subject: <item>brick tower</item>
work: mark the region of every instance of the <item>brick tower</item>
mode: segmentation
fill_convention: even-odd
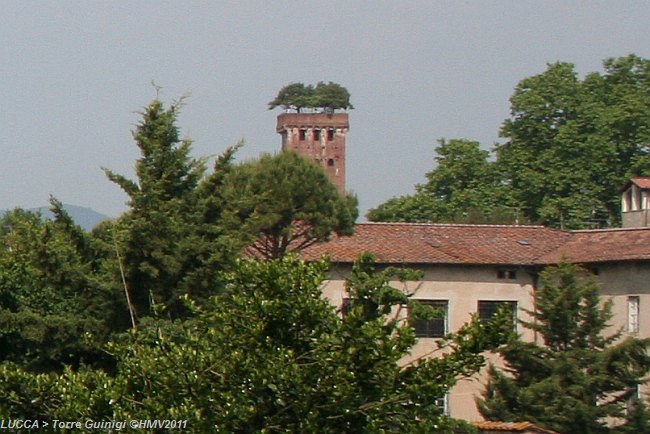
[[[346,135],[349,128],[348,113],[281,113],[277,119],[277,131],[282,137],[282,150],[293,150],[303,156],[315,161],[323,167],[333,183],[341,193],[345,193],[345,155]]]

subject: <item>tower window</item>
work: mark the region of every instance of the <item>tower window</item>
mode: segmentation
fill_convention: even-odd
[[[299,132],[299,140],[303,141],[306,140],[307,130],[305,129],[300,129]]]
[[[334,161],[333,159],[329,159],[327,163],[327,165],[331,167],[334,166]]]
[[[321,130],[319,129],[314,129],[313,132],[313,138],[315,141],[319,141],[321,138]]]
[[[327,139],[328,141],[332,141],[334,140],[334,136],[335,130],[333,129],[328,129],[327,132]]]

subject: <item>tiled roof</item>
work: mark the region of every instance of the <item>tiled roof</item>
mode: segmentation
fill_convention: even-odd
[[[545,255],[561,246],[570,235],[568,233],[539,226],[456,225],[452,224],[367,223],[362,223],[355,226],[355,235],[348,237],[337,237],[326,243],[315,245],[303,251],[303,258],[308,259],[320,258],[323,254],[329,254],[333,262],[353,262],[360,253],[372,252],[380,263],[408,263],[475,264],[515,264],[526,265],[536,263],[538,257]]]
[[[529,422],[508,422],[486,421],[482,421],[480,422],[472,422],[472,424],[480,430],[487,431],[517,432],[524,432],[544,434],[558,434],[554,431],[548,430],[539,427]]]
[[[349,263],[354,261],[360,253],[371,252],[376,256],[378,262],[389,264],[473,264],[510,265],[543,265],[556,263],[565,258],[573,262],[586,263],[638,260],[650,260],[650,228],[594,230],[566,232],[539,226],[460,225],[452,224],[371,223],[364,223],[356,225],[354,235],[347,237],[334,237],[331,241],[311,246],[302,252],[303,258],[310,260],[319,258],[327,253],[333,262]]]
[[[650,228],[632,228],[628,229],[619,229],[572,231],[566,243],[554,251],[539,258],[539,262],[549,264],[558,262],[564,258],[572,262],[585,263],[640,260],[650,260]]]
[[[629,179],[620,190],[620,191],[624,191],[628,189],[631,184],[635,184],[638,187],[642,189],[650,189],[650,177],[635,177]]]

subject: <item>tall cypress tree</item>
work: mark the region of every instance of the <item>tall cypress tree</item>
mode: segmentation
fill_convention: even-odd
[[[153,304],[174,305],[178,295],[179,283],[183,279],[184,242],[192,228],[191,221],[196,200],[196,188],[206,168],[202,161],[190,157],[191,140],[179,140],[179,131],[176,125],[180,104],[176,103],[166,109],[160,100],[155,100],[142,111],[142,119],[132,134],[142,156],[136,161],[137,182],[104,168],[109,179],[117,184],[128,194],[130,209],[119,221],[118,239],[125,267],[126,281],[133,305],[138,315],[145,316],[151,313]]]

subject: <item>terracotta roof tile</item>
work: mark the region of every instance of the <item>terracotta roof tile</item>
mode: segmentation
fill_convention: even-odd
[[[348,237],[337,237],[328,242],[310,247],[303,252],[304,259],[314,259],[328,253],[333,262],[353,262],[359,254],[366,252],[374,253],[380,263],[413,263],[478,264],[515,264],[526,265],[536,263],[538,257],[545,255],[561,246],[569,236],[568,233],[539,226],[458,225],[450,224],[369,223],[362,223],[355,226],[355,235]]]
[[[509,422],[487,421],[481,421],[479,422],[471,422],[474,426],[481,430],[492,431],[517,432],[527,432],[543,434],[558,434],[554,431],[548,430],[539,427],[529,422]]]
[[[554,251],[539,258],[539,262],[549,264],[558,262],[564,258],[573,262],[584,263],[638,260],[650,260],[650,228],[632,228],[628,229],[616,229],[575,231],[571,232],[567,242]]]
[[[642,189],[650,189],[650,177],[633,177],[635,178],[631,178],[621,187],[620,191],[624,191],[628,189],[631,184],[635,184],[638,187]]]
[[[573,262],[586,263],[639,260],[650,260],[650,228],[593,230],[565,232],[540,226],[459,225],[449,224],[366,223],[356,225],[354,235],[346,237],[334,237],[331,241],[309,247],[302,252],[303,258],[310,260],[328,254],[333,262],[352,263],[360,253],[372,252],[380,263],[395,264],[478,264],[505,265],[543,265],[557,263],[564,258]]]

